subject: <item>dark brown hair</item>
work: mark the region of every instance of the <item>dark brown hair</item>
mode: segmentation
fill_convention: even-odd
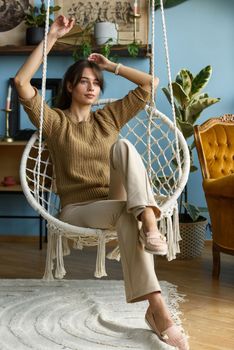
[[[101,91],[103,91],[104,87],[104,83],[102,71],[98,65],[94,62],[84,59],[83,59],[76,62],[72,65],[69,67],[64,76],[63,80],[60,94],[59,94],[56,106],[57,107],[61,109],[66,109],[70,107],[72,101],[71,97],[71,93],[68,91],[67,86],[68,82],[70,82],[74,88],[78,83],[79,83],[82,77],[83,70],[86,68],[91,68],[93,71],[100,85]]]

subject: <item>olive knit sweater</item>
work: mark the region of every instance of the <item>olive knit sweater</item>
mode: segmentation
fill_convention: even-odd
[[[56,108],[52,109],[45,103],[45,109],[43,125],[43,134],[49,148],[54,165],[55,170],[57,191],[60,197],[62,207],[68,204],[98,199],[107,199],[109,190],[109,154],[111,146],[118,139],[118,135],[121,128],[125,124],[141,110],[149,99],[149,93],[140,87],[138,87],[134,90],[129,92],[124,98],[108,104],[103,109],[99,109],[91,112],[89,121],[80,122],[74,123],[70,118],[67,112]],[[39,121],[41,97],[35,87],[35,96],[30,99],[19,99],[33,124],[39,128]]]

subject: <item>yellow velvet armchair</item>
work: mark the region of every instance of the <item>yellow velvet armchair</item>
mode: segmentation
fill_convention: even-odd
[[[203,177],[203,187],[205,194],[211,220],[213,243],[213,278],[219,278],[220,270],[220,252],[234,255],[234,115],[227,114],[219,118],[211,118],[201,125],[194,128],[196,146]]]

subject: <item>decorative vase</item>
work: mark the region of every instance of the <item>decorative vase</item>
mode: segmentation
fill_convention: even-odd
[[[97,45],[102,45],[106,43],[109,39],[112,39],[112,43],[115,44],[117,44],[118,40],[118,28],[116,23],[108,22],[96,22],[94,25],[94,33],[95,41]]]
[[[29,45],[37,45],[43,40],[44,36],[44,27],[30,27],[26,29],[26,44]]]
[[[205,239],[206,227],[208,223],[208,220],[204,217],[200,217],[200,220],[195,222],[188,222],[184,223],[180,222],[180,234],[182,239],[183,240],[179,242],[180,248],[180,253],[176,255],[178,259],[190,259],[201,256],[204,247]]]

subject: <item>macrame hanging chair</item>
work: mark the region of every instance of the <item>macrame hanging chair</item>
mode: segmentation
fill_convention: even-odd
[[[151,103],[145,107],[144,111],[128,122],[121,131],[120,137],[128,138],[134,145],[140,154],[147,169],[150,182],[157,202],[162,212],[162,218],[159,223],[160,231],[167,236],[168,246],[168,260],[174,259],[179,251],[179,243],[180,239],[177,201],[187,181],[190,167],[190,159],[187,144],[181,132],[177,129],[172,88],[166,30],[163,5],[163,1],[161,0],[161,8],[164,40],[171,99],[173,122],[155,107],[153,78],[154,74],[154,1],[152,1],[152,57],[151,62],[152,88]],[[107,242],[118,239],[116,231],[79,227],[63,222],[57,218],[60,210],[59,198],[56,192],[56,181],[50,154],[45,141],[42,140],[42,131],[46,81],[47,59],[46,51],[49,22],[49,12],[50,0],[47,0],[47,17],[45,30],[43,63],[42,96],[40,123],[39,131],[34,134],[27,144],[22,157],[20,171],[21,182],[23,191],[29,203],[47,222],[48,232],[48,239],[46,265],[43,280],[53,280],[54,260],[56,260],[55,277],[62,279],[66,273],[64,266],[63,256],[67,255],[71,252],[67,240],[73,240],[73,248],[82,249],[86,246],[97,246],[96,269],[94,275],[99,278],[106,275],[105,264],[106,253],[105,248]],[[112,252],[106,256],[110,259],[120,260],[118,245]],[[114,99],[99,100],[98,105],[109,103]]]

